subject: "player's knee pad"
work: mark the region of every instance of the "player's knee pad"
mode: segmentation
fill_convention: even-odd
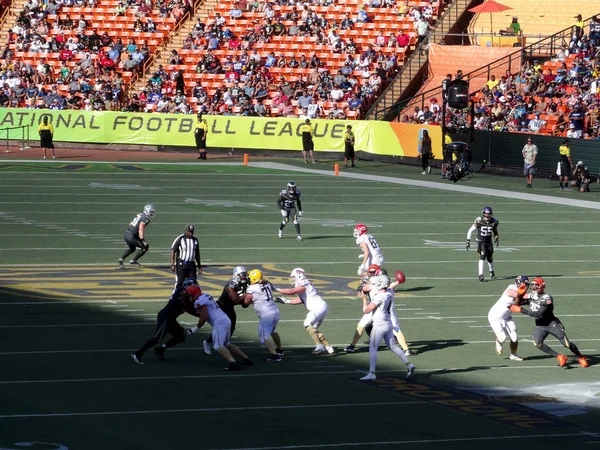
[[[282,222],[281,222],[284,227],[287,223],[287,221],[286,220],[282,220]]]
[[[503,343],[506,341],[507,337],[506,333],[503,331],[497,333],[497,338],[498,342]]]

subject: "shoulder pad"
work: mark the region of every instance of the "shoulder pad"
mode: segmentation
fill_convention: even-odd
[[[497,220],[495,217],[492,217],[491,222],[489,223],[498,224],[499,224],[498,218]]]
[[[283,197],[287,192],[284,188],[282,191],[281,189],[280,196],[281,196]]]
[[[302,194],[301,193],[299,189],[296,189],[296,197],[298,197]]]
[[[483,222],[483,218],[479,216],[477,217],[476,218],[474,222],[475,225],[478,225],[482,223]]]
[[[540,299],[541,299],[542,302],[548,304],[552,304],[553,302],[553,298],[551,295],[547,294],[543,294]]]

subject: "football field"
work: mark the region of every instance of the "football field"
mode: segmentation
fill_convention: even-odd
[[[471,180],[454,184],[430,175],[423,178],[416,167],[362,162],[356,170],[332,177],[332,161],[309,166],[277,159],[263,164],[168,164],[57,162],[0,163],[0,416],[0,449],[122,450],[149,449],[295,449],[314,448],[519,449],[600,448],[600,345],[599,188],[588,194],[558,191],[557,181],[534,179],[534,189],[524,189],[525,179],[476,174]],[[210,325],[168,352],[161,362],[149,351],[138,366],[129,355],[153,335],[157,312],[163,307],[173,289],[174,277],[169,268],[169,246],[189,222],[195,225],[205,273],[198,278],[203,290],[217,297],[235,265],[261,270],[275,285],[288,287],[290,270],[301,266],[330,306],[321,329],[336,350],[335,354],[313,356],[314,345],[302,325],[306,312],[303,306],[279,305],[282,317],[278,328],[286,354],[280,364],[264,364],[267,353],[258,341],[258,320],[252,308],[237,310],[238,324],[232,340],[250,356],[255,365],[230,374],[220,356],[204,354],[202,344]],[[356,294],[359,250],[351,233],[357,223],[365,223],[382,248],[388,271],[402,270],[408,280],[396,289],[395,304],[401,327],[415,355],[409,358],[417,367],[413,380],[405,381],[405,365],[387,349],[380,348],[376,382],[359,382],[369,368],[366,334],[355,354],[343,353],[363,312]],[[494,337],[487,320],[488,310],[517,275],[542,276],[555,300],[555,314],[563,321],[569,337],[591,361],[586,369],[552,337],[546,343],[571,357],[565,368],[532,345],[533,318],[515,313],[523,362],[508,360],[508,344],[501,357],[494,352]],[[477,281],[477,251],[465,249],[466,232],[484,206],[491,206],[500,223],[500,246],[494,249],[496,280]],[[156,215],[145,232],[151,250],[140,260],[142,267],[127,266],[121,271],[116,262],[125,248],[122,232],[147,202],[156,205]],[[302,193],[302,242],[290,223],[278,240],[277,194],[293,179]],[[183,314],[179,322],[190,327],[196,318]]]

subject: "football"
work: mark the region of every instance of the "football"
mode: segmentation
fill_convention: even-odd
[[[406,279],[406,278],[403,272],[399,270],[395,272],[395,279],[400,283],[404,283]]]

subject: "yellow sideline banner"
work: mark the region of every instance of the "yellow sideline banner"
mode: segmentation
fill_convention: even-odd
[[[1,130],[8,127],[29,126],[31,140],[40,140],[36,129],[46,116],[55,128],[54,141],[86,143],[184,146],[195,147],[194,133],[197,117],[190,115],[112,112],[98,112],[71,110],[47,110],[12,108],[0,108],[0,139],[6,135]],[[441,145],[441,130],[439,126],[424,126],[373,121],[313,120],[312,124],[314,132],[315,151],[344,152],[343,134],[347,125],[352,125],[356,139],[355,150],[382,155],[416,157],[422,129],[429,129],[434,149]],[[208,147],[274,150],[302,150],[302,142],[299,130],[304,121],[300,119],[227,116],[204,116],[209,126],[207,143]]]

